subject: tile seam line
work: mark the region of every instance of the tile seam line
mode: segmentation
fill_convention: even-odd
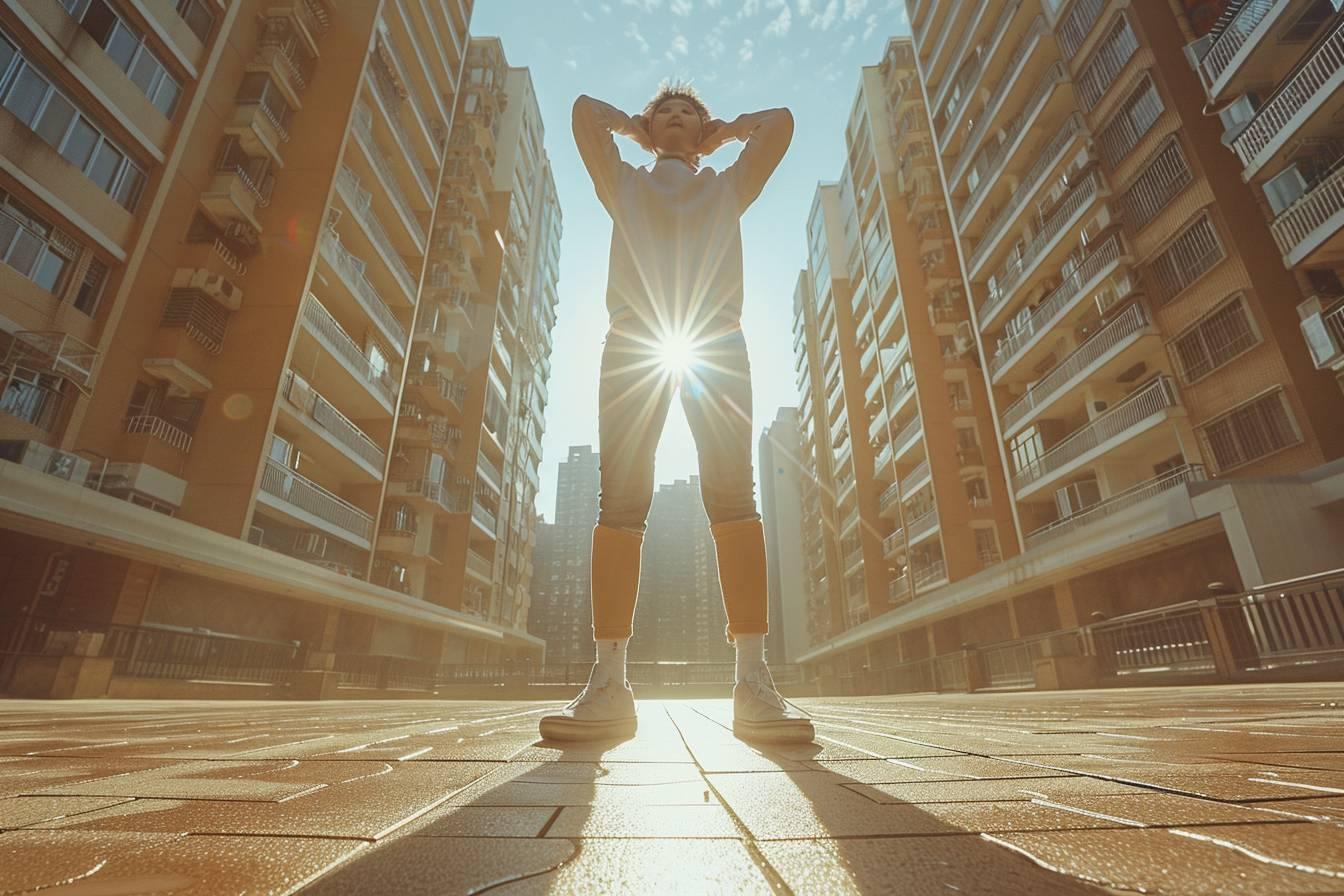
[[[756,838],[713,783],[692,750],[685,734],[665,704],[661,707],[673,726],[701,776],[708,791],[712,792],[741,835],[740,840],[753,862],[761,872],[772,891],[793,896],[794,892],[784,879],[781,873],[772,865],[761,851]],[[704,713],[692,707],[691,711],[707,719]]]

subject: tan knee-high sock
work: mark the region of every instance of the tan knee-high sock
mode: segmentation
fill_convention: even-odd
[[[591,572],[591,593],[594,636],[596,640],[629,638],[632,634],[634,613],[637,596],[643,534],[598,524],[593,530]]]
[[[761,520],[743,520],[718,523],[710,526],[715,545],[719,576],[728,623],[728,638],[731,643],[734,634],[765,634],[768,630],[766,559],[763,526]]]

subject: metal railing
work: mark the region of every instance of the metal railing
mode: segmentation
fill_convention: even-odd
[[[1249,167],[1257,157],[1294,118],[1332,79],[1344,64],[1344,19],[1340,19],[1327,37],[1258,110],[1244,129],[1233,141],[1233,147],[1243,165]]]
[[[1116,20],[1109,33],[1104,37],[1075,81],[1075,86],[1084,112],[1090,112],[1098,105],[1137,50],[1139,45],[1127,18],[1122,16]]]
[[[1118,404],[1076,430],[1013,474],[1013,488],[1018,491],[1052,473],[1057,471],[1129,429],[1154,416],[1179,405],[1175,389],[1167,376],[1159,376],[1137,389]]]
[[[467,494],[464,488],[428,478],[419,478],[395,483],[394,495],[421,497],[436,504],[438,508],[449,514],[461,514],[467,512]]]
[[[1191,464],[1135,485],[1083,510],[1052,522],[1025,535],[1026,546],[1030,548],[1101,520],[1143,502],[1152,497],[1187,483],[1205,480],[1204,466]]]
[[[305,383],[301,387],[294,370],[286,371],[282,392],[285,398],[327,432],[338,442],[378,471],[380,476],[386,463],[386,454],[368,435],[310,385]]]
[[[338,322],[311,292],[305,298],[303,312],[304,320],[322,339],[331,350],[352,369],[359,379],[390,404],[396,403],[396,386],[387,372],[376,367]]]
[[[927,458],[919,463],[912,469],[908,475],[902,478],[902,482],[905,489],[912,491],[915,484],[919,482],[923,477],[929,473],[929,462]]]
[[[406,330],[364,274],[364,263],[342,245],[339,236],[329,228],[324,228],[319,243],[322,253],[341,276],[361,307],[380,325],[399,352],[405,354],[407,339]]]
[[[473,500],[471,510],[473,519],[484,527],[488,532],[496,532],[497,520],[496,514],[483,505],[479,500]]]
[[[1035,683],[1034,665],[1036,660],[1051,656],[1080,656],[1086,651],[1080,629],[1056,632],[980,647],[978,651],[985,679],[990,688],[1032,688]]]
[[[146,434],[185,454],[189,452],[192,444],[192,435],[161,417],[149,414],[126,417],[124,424],[125,431],[129,434]]]
[[[1056,35],[1065,59],[1072,59],[1084,43],[1107,5],[1108,0],[1077,0],[1056,27]]]
[[[469,549],[467,552],[466,561],[467,568],[475,572],[488,580],[493,578],[493,562],[477,552]]]
[[[370,73],[370,81],[379,100],[391,129],[400,146],[404,158],[425,195],[431,197],[436,194],[430,176],[422,167],[415,152],[413,140],[400,119],[399,112],[401,101],[394,88],[387,80],[386,74],[376,65],[371,65],[367,68]]]
[[[885,512],[897,498],[900,492],[900,487],[899,483],[894,483],[883,490],[879,498],[879,505],[880,511]]]
[[[1142,305],[1136,302],[1128,306],[1118,315],[1062,359],[1058,364],[1029,387],[1024,394],[1005,409],[1001,416],[1002,430],[1007,434],[1034,412],[1046,406],[1057,397],[1065,385],[1100,360],[1125,340],[1147,328],[1150,322]]]
[[[477,461],[477,469],[484,472],[489,480],[496,486],[502,486],[503,480],[498,466],[488,459],[483,452],[478,452]]]
[[[939,515],[936,507],[930,507],[907,523],[906,527],[911,542],[939,525]]]
[[[1116,618],[1090,627],[1090,639],[1103,675],[1120,676],[1143,672],[1165,671],[1212,672],[1216,670],[1212,644],[1197,600],[1184,603]]]
[[[1003,75],[978,116],[963,146],[954,169],[953,184],[959,183],[982,139],[997,116],[1001,103],[1008,92],[1018,81],[1016,70],[1028,56],[1031,49],[1037,45],[1036,41],[1048,32],[1043,18],[1039,14],[1026,30],[1002,70]]]
[[[1344,209],[1344,160],[1335,164],[1332,171],[1274,219],[1271,228],[1281,255],[1286,258],[1316,230]]]
[[[941,558],[924,565],[915,566],[913,572],[914,583],[917,590],[921,590],[925,587],[941,581],[947,577],[945,561]]]
[[[1065,227],[1102,188],[1095,168],[1065,195],[1058,205],[1042,223],[1040,229],[1024,247],[1019,255],[1007,259],[993,275],[994,287],[979,308],[979,319],[983,330],[996,311],[1003,307],[1034,268],[1043,253],[1063,232]]]
[[[1021,0],[1014,0],[1002,7],[999,16],[992,28],[989,37],[984,41],[985,51],[980,54],[978,64],[968,73],[964,73],[959,81],[962,91],[962,98],[957,107],[949,111],[944,118],[938,138],[940,149],[946,149],[950,141],[950,136],[955,130],[960,117],[969,107],[971,98],[974,94],[979,81],[990,61],[998,49],[998,45],[1021,6]]]
[[[343,164],[337,176],[338,188],[357,217],[363,225],[366,233],[382,252],[391,271],[412,301],[416,295],[416,282],[409,268],[398,252],[373,210],[371,193],[363,189],[355,172]]]
[[[383,179],[388,188],[388,194],[399,208],[420,244],[424,244],[427,237],[424,227],[397,179],[391,164],[378,145],[373,131],[372,122],[373,113],[366,104],[361,103],[355,108],[354,120],[356,133],[365,149],[366,154]]]
[[[899,449],[911,441],[922,432],[922,420],[918,415],[912,421],[901,429],[891,444],[897,449]]]
[[[230,314],[228,310],[197,290],[174,290],[165,306],[160,322],[162,326],[182,329],[195,341],[211,354],[219,354],[222,350]]]
[[[937,113],[946,112],[940,119],[944,123],[952,119],[960,109],[948,109],[947,104],[948,97],[954,85],[961,86],[961,97],[963,102],[969,95],[970,82],[977,78],[986,61],[983,55],[976,60],[977,64],[968,69],[957,77],[966,50],[979,28],[982,18],[990,8],[990,4],[976,3],[974,13],[963,22],[962,31],[957,43],[951,53],[929,108]],[[1012,6],[1020,5],[1020,1]]]
[[[1275,6],[1277,0],[1247,0],[1199,61],[1199,69],[1204,79],[1206,88],[1211,88],[1231,63],[1257,27]]]
[[[1332,362],[1344,353],[1344,303],[1332,309],[1306,319],[1302,321],[1302,328],[1316,366],[1321,369],[1331,366]],[[1318,319],[1318,326],[1313,323]]]
[[[338,496],[286,466],[268,458],[261,477],[261,490],[295,507],[300,509],[365,542],[369,542],[373,537],[374,521],[371,516]]]
[[[1118,235],[1112,235],[1098,248],[1091,253],[1036,306],[1026,320],[998,343],[995,354],[990,363],[991,376],[996,375],[1038,335],[1049,330],[1057,321],[1083,294],[1083,287],[1089,284],[1108,266],[1118,261],[1123,252],[1122,240]]]

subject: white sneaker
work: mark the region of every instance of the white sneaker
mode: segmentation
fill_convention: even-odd
[[[635,698],[627,680],[617,683],[607,680],[597,680],[597,671],[595,666],[588,683],[580,694],[560,711],[540,718],[539,728],[542,738],[549,740],[580,741],[603,740],[634,736],[636,728]]]
[[[743,739],[779,744],[795,744],[812,743],[816,734],[809,716],[780,697],[767,668],[763,666],[759,675],[737,683],[734,688],[734,734]]]

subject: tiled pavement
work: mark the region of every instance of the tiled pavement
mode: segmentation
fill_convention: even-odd
[[[61,894],[304,893],[732,893],[1073,894],[1123,891],[1248,894],[1344,893],[1344,685],[1296,685],[802,700],[818,716],[818,744],[805,748],[755,749],[731,736],[728,701],[643,701],[638,737],[624,743],[576,749],[536,741],[536,719],[550,703],[446,701],[346,702],[0,702],[0,894],[37,890]]]

